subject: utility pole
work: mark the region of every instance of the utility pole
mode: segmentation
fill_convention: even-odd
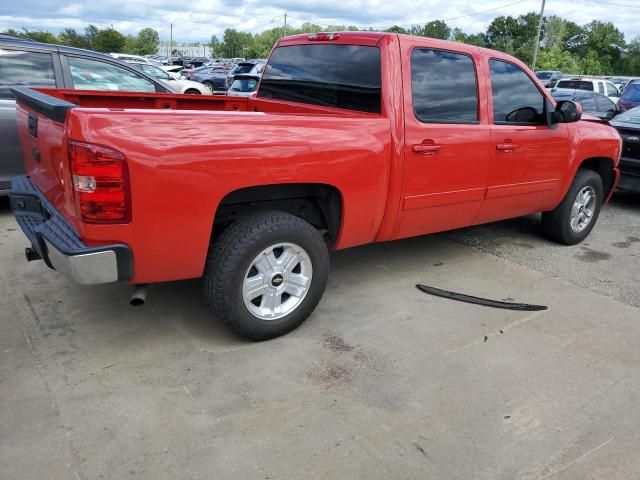
[[[542,4],[541,9],[539,22],[537,30],[537,34],[535,39],[535,43],[532,62],[531,68],[534,72],[535,69],[540,40],[541,28],[542,28],[543,18],[545,6],[545,1],[547,0],[542,0]]]
[[[170,51],[168,56],[171,57],[173,54],[173,50],[172,45],[173,41],[172,39],[173,37],[172,32],[172,28],[173,26],[171,22],[170,27],[170,47],[169,49]]]
[[[287,14],[285,11],[284,18],[284,35],[286,38],[287,34]]]

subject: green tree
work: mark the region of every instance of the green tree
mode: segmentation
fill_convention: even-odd
[[[215,34],[213,34],[210,39],[209,43],[208,44],[209,47],[211,52],[211,56],[214,57],[217,55],[220,44],[219,40]]]
[[[424,36],[432,38],[446,40],[450,38],[451,34],[451,29],[444,21],[438,20],[434,20],[436,21],[431,21],[426,24],[424,30]]]
[[[254,39],[250,33],[242,32],[235,29],[226,29],[224,33],[223,42],[221,46],[221,52],[223,57],[240,57],[253,49]]]
[[[19,36],[38,42],[54,44],[58,44],[59,40],[57,36],[47,31],[31,31],[23,28],[24,33]]]
[[[536,70],[559,70],[565,73],[572,73],[576,74],[580,73],[582,67],[576,56],[575,56],[566,50],[562,50],[561,47],[556,46],[556,47],[541,49],[539,52],[536,64]]]
[[[626,46],[623,34],[610,22],[602,22],[595,20],[584,27],[586,37],[585,41],[586,53],[585,57],[589,56],[590,53],[593,52],[592,58],[597,58],[604,75],[613,73],[614,67],[619,67],[622,53]]]
[[[140,55],[156,54],[160,41],[159,35],[157,31],[151,28],[144,28],[138,33],[136,41],[138,53]]]
[[[86,44],[88,49],[95,50],[96,48],[96,38],[100,30],[95,25],[89,24],[84,30],[84,36]]]
[[[385,32],[396,33],[406,34],[407,32],[408,31],[403,28],[399,26],[395,25],[385,30]]]
[[[85,36],[79,33],[73,28],[67,28],[62,30],[58,36],[59,42],[64,45],[80,48],[89,48],[89,45]]]
[[[127,41],[125,36],[113,28],[107,28],[99,31],[95,37],[93,46],[96,51],[108,53],[112,52],[116,53],[123,52]]]

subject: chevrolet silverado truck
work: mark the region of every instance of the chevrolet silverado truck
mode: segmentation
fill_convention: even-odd
[[[329,272],[329,251],[442,231],[542,212],[542,232],[551,239],[566,244],[577,244],[588,235],[617,183],[621,141],[616,131],[604,121],[581,115],[581,109],[571,101],[555,102],[533,73],[521,62],[503,53],[458,43],[388,33],[338,32],[284,37],[274,46],[255,98],[223,97],[185,97],[159,93],[132,93],[16,88],[17,120],[27,174],[14,179],[9,197],[16,219],[32,245],[26,249],[28,259],[39,259],[83,285],[120,281],[135,285],[203,277],[204,298],[215,316],[240,335],[259,340],[277,337],[297,327],[311,314],[323,295]]]

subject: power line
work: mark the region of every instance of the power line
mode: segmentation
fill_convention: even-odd
[[[610,2],[599,0],[583,0],[593,3],[607,5],[621,6],[631,8],[640,8],[640,5],[633,5],[625,4]]]
[[[441,21],[447,21],[474,16],[478,14],[484,13],[497,10],[526,2],[530,0],[521,0],[515,2],[488,9],[477,11],[473,13],[454,17],[443,19]]]

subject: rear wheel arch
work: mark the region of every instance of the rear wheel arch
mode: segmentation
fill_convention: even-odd
[[[214,217],[211,241],[213,242],[231,223],[250,214],[261,211],[282,211],[303,219],[322,232],[330,247],[338,241],[342,226],[344,203],[342,192],[335,186],[322,183],[293,183],[291,184],[275,184],[244,187],[230,192],[225,195],[217,206]]]

